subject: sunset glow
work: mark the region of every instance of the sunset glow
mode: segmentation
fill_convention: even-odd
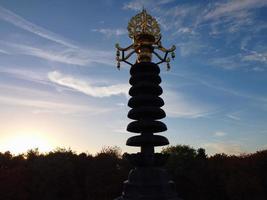
[[[22,153],[29,149],[38,147],[40,151],[48,151],[57,147],[70,148],[74,151],[96,153],[104,146],[120,146],[123,152],[138,152],[139,148],[129,147],[125,144],[130,134],[125,130],[130,121],[126,116],[130,108],[127,106],[129,86],[129,66],[122,63],[120,72],[116,68],[116,55],[115,44],[119,42],[122,47],[131,44],[127,28],[129,18],[141,11],[143,7],[158,20],[161,30],[163,46],[169,47],[173,44],[177,47],[170,71],[166,72],[166,65],[160,65],[162,81],[160,85],[164,91],[162,97],[165,103],[163,108],[167,115],[164,121],[168,128],[165,134],[171,145],[186,144],[196,148],[203,147],[210,156],[216,153],[239,154],[245,152],[254,152],[267,148],[267,44],[266,13],[267,5],[265,0],[222,1],[129,0],[121,1],[110,0],[90,1],[31,1],[27,3],[20,1],[1,0],[0,6],[0,152],[7,151]]]
[[[3,142],[3,147],[2,145],[0,151],[5,151],[9,150],[12,154],[18,154],[27,152],[28,150],[38,148],[39,151],[42,152],[47,152],[53,149],[53,146],[51,141],[42,134],[31,132],[33,133],[30,132],[26,133],[18,133],[6,138]]]

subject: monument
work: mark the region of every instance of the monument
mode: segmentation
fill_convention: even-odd
[[[131,77],[129,82],[132,86],[129,91],[130,98],[128,104],[131,109],[128,114],[128,118],[135,120],[127,126],[127,131],[139,134],[128,139],[126,143],[129,146],[141,147],[141,152],[134,154],[127,154],[126,157],[134,167],[129,173],[128,180],[124,182],[124,186],[122,194],[117,200],[178,200],[174,182],[170,180],[166,172],[163,167],[169,156],[154,152],[154,147],[168,145],[169,141],[166,137],[156,134],[167,130],[166,125],[159,120],[167,116],[161,108],[164,104],[163,100],[160,96],[163,92],[159,84],[161,83],[159,64],[167,62],[167,69],[170,69],[170,60],[169,53],[173,59],[174,55],[175,46],[169,49],[164,48],[161,43],[161,38],[160,27],[156,20],[143,9],[142,12],[133,17],[128,24],[129,37],[133,40],[133,44],[123,49],[116,43],[117,53],[118,68],[120,68],[120,62],[125,62],[131,66],[130,73]],[[129,58],[136,53],[137,59],[133,65],[129,60]],[[156,57],[158,62],[152,63],[152,54]],[[159,51],[163,52],[164,56],[160,55]]]

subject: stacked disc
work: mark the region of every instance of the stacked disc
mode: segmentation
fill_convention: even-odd
[[[133,146],[146,147],[150,146],[154,149],[154,146],[161,146],[169,144],[168,140],[164,137],[159,135],[154,135],[154,133],[162,132],[168,130],[165,124],[159,120],[166,117],[165,111],[160,108],[165,104],[161,97],[159,97],[162,93],[162,88],[158,85],[161,83],[161,79],[159,75],[160,71],[159,66],[153,63],[149,62],[136,63],[136,64],[132,66],[130,71],[131,77],[129,82],[132,86],[129,91],[129,94],[131,97],[127,105],[132,108],[129,112],[128,115],[129,118],[135,120],[128,125],[127,130],[134,133],[140,133],[141,135],[136,136],[132,137],[127,140],[127,146]]]

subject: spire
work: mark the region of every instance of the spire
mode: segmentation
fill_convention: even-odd
[[[129,23],[127,28],[129,37],[133,40],[133,43],[129,46],[125,48],[120,47],[119,44],[116,44],[117,52],[117,67],[120,68],[120,62],[124,62],[132,66],[133,64],[128,61],[128,60],[133,54],[137,54],[137,58],[136,63],[145,62],[151,62],[153,53],[157,60],[156,64],[160,64],[166,61],[167,65],[167,69],[171,68],[169,63],[170,61],[169,53],[171,53],[171,57],[174,58],[175,56],[174,52],[176,48],[174,45],[169,49],[162,46],[161,41],[161,32],[160,27],[156,19],[147,13],[146,9],[144,9],[144,6],[142,11],[130,19]],[[159,52],[164,53],[162,57]]]

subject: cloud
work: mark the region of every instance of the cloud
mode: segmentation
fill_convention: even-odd
[[[256,72],[262,72],[266,70],[262,67],[260,67],[256,66],[258,67],[253,67],[252,70]]]
[[[175,17],[175,19],[179,18],[183,18],[183,19],[189,16],[193,17],[192,16],[194,15],[193,11],[197,11],[199,8],[199,6],[197,5],[184,4],[181,4],[177,5],[165,10],[161,10],[162,14],[163,14],[164,11],[166,16]]]
[[[197,118],[206,116],[213,113],[213,109],[209,106],[203,104],[199,104],[190,100],[180,93],[175,92],[170,90],[166,90],[165,92],[164,90],[163,98],[165,102],[164,110],[165,110],[168,117],[179,118]]]
[[[126,3],[123,5],[123,9],[128,9],[138,11],[139,11],[146,5],[144,5],[146,1],[142,0],[134,0],[136,1],[131,1],[127,3]]]
[[[207,143],[202,145],[207,151],[211,155],[219,153],[224,153],[230,155],[239,155],[243,153],[244,153],[240,144],[236,143],[228,142],[229,143],[219,142],[216,142],[212,143]]]
[[[242,119],[240,117],[233,114],[232,114],[225,115],[229,118],[237,121],[239,121]]]
[[[122,102],[120,102],[116,104],[117,106],[122,107],[126,107],[126,104]]]
[[[123,128],[121,129],[113,129],[112,132],[124,134],[126,133],[126,134],[130,133],[125,129],[127,128]]]
[[[28,55],[36,57],[47,60],[52,61],[68,64],[84,66],[90,65],[92,63],[99,63],[107,65],[111,65],[113,64],[112,60],[114,60],[114,53],[110,51],[98,50],[91,49],[73,48],[69,48],[57,46],[41,47],[32,46],[23,44],[17,44],[9,42],[0,41],[0,44],[4,46],[9,49],[10,53],[15,54],[19,54]]]
[[[228,134],[222,131],[216,131],[214,134],[214,136],[221,137],[226,136]]]
[[[236,13],[240,13],[240,11],[248,10],[253,9],[259,8],[267,5],[267,1],[259,0],[236,0],[234,1],[229,1],[225,3],[217,4],[216,4],[215,8],[214,8],[208,12],[207,12],[203,18],[205,20],[214,20],[218,18],[227,16],[232,15],[236,15]]]
[[[126,29],[121,28],[115,29],[108,29],[102,28],[100,29],[92,29],[92,31],[97,32],[98,32],[107,36],[108,37],[115,36],[119,36],[124,35],[128,33]]]
[[[47,85],[52,83],[48,82],[46,76],[44,76],[42,72],[32,71],[33,70],[22,69],[17,67],[11,66],[1,66],[0,64],[0,74],[6,74],[17,79],[29,81],[37,83],[43,84]]]
[[[267,52],[260,53],[255,51],[248,51],[247,50],[246,55],[241,54],[222,57],[214,57],[209,59],[207,63],[212,66],[220,67],[220,68],[228,70],[234,70],[239,68],[243,68],[255,71],[264,71],[263,66],[258,66],[250,65],[249,62],[257,62],[262,64],[265,65],[267,64]]]
[[[219,67],[228,70],[233,70],[238,68],[247,66],[247,64],[241,62],[240,59],[241,58],[240,55],[230,55],[232,56],[220,57],[215,57],[208,60],[209,65]]]
[[[242,49],[245,53],[245,55],[242,55],[241,60],[245,62],[256,62],[264,65],[260,66],[262,65],[254,66],[253,64],[252,70],[255,71],[260,72],[264,71],[264,67],[266,67],[267,61],[267,51],[263,52],[259,52],[254,50],[250,50],[246,48],[247,44],[246,45],[246,40],[241,42],[241,51]]]
[[[97,104],[89,104],[81,102],[77,102],[75,98],[74,102],[71,97],[63,94],[62,93],[58,94],[52,91],[50,91],[50,87],[46,89],[42,87],[43,88],[39,88],[33,87],[32,88],[17,84],[13,85],[9,84],[0,84],[0,107],[12,106],[16,108],[22,107],[26,107],[30,111],[35,114],[44,113],[67,114],[76,114],[95,115],[109,112],[113,110],[114,108],[104,106],[100,106]]]
[[[20,28],[28,31],[41,37],[49,40],[63,45],[69,47],[73,48],[77,48],[78,47],[70,42],[66,41],[66,39],[56,34],[41,27],[30,22],[18,15],[7,9],[0,6],[0,19],[4,20]]]
[[[59,85],[67,87],[83,93],[90,96],[102,98],[103,97],[109,97],[115,95],[123,95],[127,96],[129,88],[128,84],[119,84],[107,86],[94,86],[87,81],[72,77],[73,76],[61,74],[61,73],[57,71],[53,71],[48,73],[48,79],[53,82]]]
[[[158,6],[167,4],[172,2],[175,0],[133,0],[129,2],[124,4],[123,7],[123,9],[128,9],[136,11],[141,11],[143,7],[144,8],[149,8],[153,6]]]
[[[2,49],[0,49],[0,54],[8,54],[6,55],[10,54],[6,51]]]
[[[204,80],[199,80],[201,79],[197,80],[202,84],[208,87],[213,88],[220,91],[227,93],[234,96],[250,99],[261,102],[262,103],[266,103],[267,101],[267,97],[265,96],[259,96],[242,92],[243,91],[236,90],[232,88],[228,88],[217,84],[213,82],[210,82],[210,83]]]
[[[32,113],[36,114],[43,113],[48,113],[67,114],[84,113],[92,115],[99,114],[107,112],[109,112],[111,109],[100,107],[98,107],[94,106],[90,107],[87,105],[79,105],[75,104],[58,102],[42,100],[31,99],[22,97],[6,96],[0,96],[0,101],[1,105],[18,106],[29,107],[33,109]]]
[[[183,35],[187,37],[189,37],[194,34],[195,34],[195,29],[194,25],[197,18],[195,13],[200,13],[201,11],[200,6],[198,5],[183,4],[179,4],[168,8],[169,9],[165,9],[160,6],[156,7],[152,5],[153,9],[152,10],[155,14],[159,20],[160,25],[166,30],[169,30],[173,32],[172,36]]]
[[[267,5],[266,1],[258,0],[236,0],[234,1],[227,1],[222,3],[218,3],[210,4],[210,8],[206,9],[201,13],[199,18],[197,21],[197,25],[209,24],[212,29],[210,33],[212,35],[217,35],[223,33],[237,33],[241,30],[247,33],[250,32],[254,32],[263,26],[255,20],[256,13],[253,10],[261,8]]]
[[[259,53],[255,51],[252,51],[251,54],[243,56],[242,59],[244,61],[256,61],[262,63],[267,64],[267,52]]]
[[[182,27],[178,29],[177,33],[191,33],[194,31],[190,28],[186,27]]]
[[[183,57],[198,53],[199,52],[206,46],[204,45],[203,45],[196,41],[195,42],[191,41],[189,42],[177,44],[177,48],[178,47],[180,51],[180,55]]]
[[[79,65],[84,66],[93,63],[100,63],[108,65],[113,65],[114,55],[113,51],[98,50],[92,49],[82,48],[70,42],[65,38],[61,36],[43,28],[34,24],[9,10],[4,8],[0,6],[0,19],[4,20],[18,27],[28,31],[41,37],[47,39],[61,45],[47,46],[34,46],[18,43],[9,43],[5,41],[0,41],[2,45],[3,45],[11,50],[10,54],[21,54],[33,56],[47,60],[59,62],[68,64]],[[118,30],[113,33],[117,34],[123,34],[122,30],[118,29]],[[7,51],[0,49],[0,53],[4,53],[7,54]],[[109,30],[106,30],[107,35]],[[102,33],[104,30],[102,28]]]
[[[234,88],[225,87],[221,82],[221,84],[217,81],[209,81],[213,79],[210,78],[212,77],[206,76],[202,78],[196,77],[192,77],[185,75],[181,74],[173,73],[170,72],[169,74],[187,79],[191,82],[196,82],[197,84],[201,84],[204,86],[215,89],[234,96],[250,99],[255,101],[259,101],[262,106],[262,104],[266,104],[267,100],[267,96],[261,95],[261,96],[253,94],[246,93],[242,91],[234,89]]]

